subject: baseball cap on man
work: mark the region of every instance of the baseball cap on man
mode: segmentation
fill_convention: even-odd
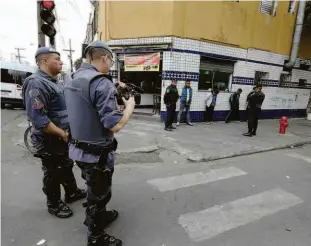
[[[48,54],[54,54],[52,53],[60,55],[60,53],[53,49],[48,47],[41,47],[39,48],[38,48],[35,54],[35,58],[36,60],[39,55]]]

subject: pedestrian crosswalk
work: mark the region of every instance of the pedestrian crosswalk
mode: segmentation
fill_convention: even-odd
[[[304,202],[301,198],[280,187],[272,187],[269,189],[255,192],[244,197],[240,197],[236,200],[225,201],[224,203],[216,204],[210,207],[200,208],[200,211],[186,211],[186,213],[178,215],[176,219],[180,227],[185,231],[192,242],[196,243],[211,239],[223,233],[249,224],[260,220],[266,217],[276,214],[281,211],[287,210]],[[249,174],[243,170],[233,166],[222,168],[217,168],[203,172],[196,172],[166,177],[151,179],[146,181],[148,185],[154,187],[160,193],[176,191],[189,187],[204,186],[214,182],[222,182],[226,180],[231,180],[238,179]],[[290,153],[288,156],[306,161],[311,163],[311,159],[298,154]]]
[[[244,175],[248,174],[247,173],[237,168],[233,167],[229,167],[227,168],[217,169],[204,172],[199,172],[176,176],[150,180],[146,182],[158,188],[161,192],[173,190],[197,185],[204,184],[229,178]]]

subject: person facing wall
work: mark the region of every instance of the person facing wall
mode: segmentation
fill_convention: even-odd
[[[205,120],[210,123],[213,121],[213,117],[214,109],[216,105],[217,100],[217,96],[219,93],[219,89],[215,88],[211,93],[210,92],[205,100],[206,109],[205,114]]]

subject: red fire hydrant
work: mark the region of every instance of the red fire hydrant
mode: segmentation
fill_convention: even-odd
[[[288,121],[287,117],[283,116],[284,117],[281,117],[280,121],[280,125],[279,132],[280,134],[284,134],[286,133],[286,129],[288,126]]]

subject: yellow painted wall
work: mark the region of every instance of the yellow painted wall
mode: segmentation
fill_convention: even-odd
[[[299,53],[299,57],[305,59],[311,59],[311,27],[304,27],[302,33],[301,41],[300,46]]]
[[[217,42],[244,48],[253,48],[265,50],[290,56],[290,52],[296,16],[288,13],[289,1],[278,1],[277,16],[273,16],[262,14],[259,10],[259,1],[242,1],[238,2],[230,1],[203,1],[199,2],[193,1],[183,1],[177,2],[173,1],[143,2],[100,1],[99,33],[102,32],[102,40],[145,37],[168,36],[173,36]],[[302,54],[308,48],[302,48],[301,50]],[[298,7],[296,3],[296,13]]]

